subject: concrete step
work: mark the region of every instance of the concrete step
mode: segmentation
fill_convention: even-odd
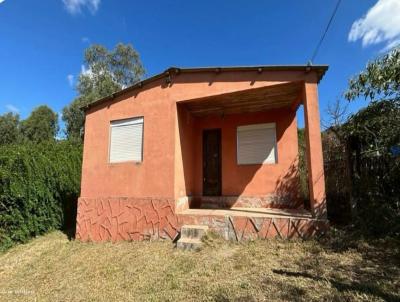
[[[181,231],[180,238],[177,242],[177,247],[178,249],[187,250],[196,250],[200,249],[203,243],[202,243],[201,239],[206,235],[208,230],[208,226],[204,225],[184,225],[181,227]]]
[[[180,238],[177,242],[177,248],[183,250],[199,250],[201,247],[203,243],[202,242],[200,239],[186,238]]]
[[[183,225],[181,228],[181,238],[198,239],[200,240],[206,234],[208,230],[208,226],[204,225]]]

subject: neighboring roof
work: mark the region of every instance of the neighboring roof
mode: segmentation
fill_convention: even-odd
[[[145,85],[161,78],[168,77],[172,74],[188,73],[211,72],[216,72],[218,73],[226,71],[232,72],[233,71],[256,71],[260,72],[267,71],[304,71],[308,72],[312,71],[316,71],[318,76],[318,81],[320,81],[328,69],[328,65],[270,65],[264,66],[243,66],[221,67],[211,67],[189,68],[185,68],[171,67],[163,72],[138,82],[133,85],[112,94],[103,98],[93,102],[81,108],[85,111],[95,106],[113,99],[124,94],[125,93],[136,89],[141,88]]]

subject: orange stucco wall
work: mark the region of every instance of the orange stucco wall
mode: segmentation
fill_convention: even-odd
[[[167,85],[163,78],[105,104],[96,106],[88,111],[86,115],[81,192],[81,197],[88,198],[115,197],[154,197],[175,198],[188,195],[201,194],[202,166],[201,129],[222,127],[222,193],[229,195],[251,195],[273,193],[276,189],[281,177],[285,176],[296,160],[297,152],[297,132],[295,112],[287,108],[263,113],[236,115],[221,117],[194,118],[177,104],[195,98],[295,81],[316,82],[316,74],[301,71],[291,72],[266,72],[262,73],[246,72],[203,73],[183,74],[172,77],[172,85]],[[277,122],[278,163],[274,165],[260,165],[238,166],[236,162],[236,127],[240,125],[267,122]],[[130,162],[114,164],[110,164],[108,160],[110,121],[138,116],[144,116],[144,130],[143,163]]]
[[[238,114],[223,116],[212,116],[201,118],[194,118],[189,112],[179,108],[179,131],[182,151],[175,160],[178,161],[182,159],[184,169],[175,172],[183,174],[184,181],[176,182],[176,189],[179,196],[191,195],[196,196],[202,196],[202,134],[204,129],[221,128],[222,166],[222,195],[235,196],[241,195],[250,196],[287,193],[282,191],[290,180],[291,189],[297,190],[297,158],[298,154],[296,112],[289,108],[272,110],[265,112]],[[277,164],[237,165],[237,146],[236,131],[239,126],[260,123],[276,123],[277,145]],[[177,180],[181,177],[176,174]]]
[[[112,103],[88,112],[86,117],[81,188],[81,197],[174,197],[174,140],[172,135],[174,131],[174,124],[173,103],[169,102],[168,91],[157,85],[153,87],[143,91],[136,95],[130,95],[122,101]],[[143,162],[139,163],[130,162],[109,164],[109,155],[110,121],[139,116],[144,116],[144,125]]]

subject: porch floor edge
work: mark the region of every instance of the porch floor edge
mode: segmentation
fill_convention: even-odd
[[[247,217],[274,218],[297,218],[319,220],[318,218],[313,217],[309,211],[301,209],[282,209],[260,208],[251,208],[234,207],[227,209],[186,209],[182,211],[177,213],[178,216],[185,216],[189,215],[196,216],[224,216]]]

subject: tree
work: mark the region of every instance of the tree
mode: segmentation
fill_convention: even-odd
[[[340,98],[339,98],[332,102],[328,102],[328,105],[326,111],[327,116],[327,120],[322,122],[324,123],[323,124],[324,128],[333,130],[335,129],[339,129],[342,124],[347,120],[348,116],[348,111],[349,103],[344,100]]]
[[[98,45],[93,45],[86,49],[84,57],[84,62],[85,66],[79,77],[76,89],[79,95],[71,103],[63,109],[63,120],[66,125],[66,133],[68,138],[76,139],[80,139],[84,123],[84,114],[81,108],[86,105],[96,100],[107,96],[140,81],[145,72],[138,54],[132,45],[118,44],[112,51],[108,51],[104,46]]]
[[[349,82],[349,87],[345,94],[346,99],[353,100],[358,97],[362,96],[366,98],[370,98],[372,100],[379,100],[391,98],[400,99],[400,47],[398,47],[379,58],[368,63],[366,69],[354,77]]]
[[[369,105],[350,117],[347,122],[343,125],[342,130],[348,140],[350,138],[358,140],[357,141],[358,148],[363,152],[370,152],[391,153],[391,147],[398,145],[400,147],[400,99],[372,101]]]
[[[21,130],[24,137],[29,140],[36,143],[44,141],[54,140],[57,134],[59,129],[58,122],[58,115],[54,112],[46,105],[42,105],[34,109],[29,117],[21,122]]]
[[[348,89],[345,93],[345,97],[350,101],[358,97],[362,96],[372,101],[370,105],[349,118],[342,129],[347,137],[357,138],[358,143],[364,152],[371,151],[376,151],[382,148],[386,150],[389,148],[400,144],[400,119],[399,115],[400,111],[400,47],[397,47],[386,54],[368,63],[366,69],[350,80]]]
[[[10,112],[3,115],[0,115],[0,145],[15,143],[19,140],[20,136],[19,121],[19,115]]]
[[[397,183],[400,176],[400,157],[398,151],[400,147],[400,48],[396,48],[388,53],[368,63],[365,69],[351,79],[347,90],[344,94],[345,98],[349,101],[362,97],[371,101],[367,107],[350,116],[343,123],[341,106],[337,105],[330,108],[329,112],[331,116],[332,124],[325,134],[325,143],[324,148],[328,202],[334,205],[333,209],[340,209],[340,213],[345,212],[337,205],[344,204],[343,200],[349,199],[352,213],[358,229],[362,228],[370,234],[377,235],[393,235],[398,236],[400,232],[400,211],[399,204],[400,188]],[[347,173],[349,177],[349,181],[345,178]]]

